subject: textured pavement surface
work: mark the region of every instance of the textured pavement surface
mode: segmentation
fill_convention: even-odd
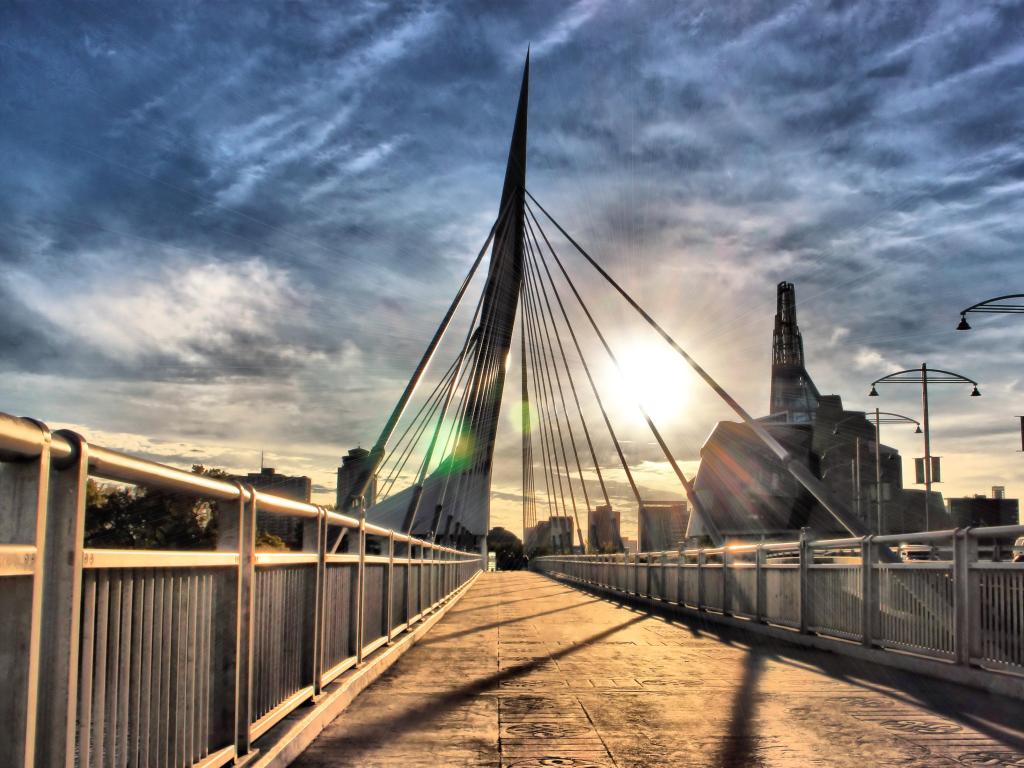
[[[485,573],[439,624],[335,720],[293,766],[513,766],[517,768],[627,766],[880,766],[1024,766],[1024,703],[820,652],[802,649],[694,620],[685,623],[649,615],[531,573]]]

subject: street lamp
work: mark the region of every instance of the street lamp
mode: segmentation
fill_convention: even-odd
[[[1024,294],[1011,294],[988,299],[968,307],[960,312],[960,321],[955,330],[964,331],[971,329],[966,317],[968,312],[1006,314],[1024,314],[1024,304],[1018,303],[999,303],[1015,299],[1024,299]]]
[[[875,476],[877,525],[876,532],[880,535],[884,533],[883,524],[883,508],[880,455],[880,424],[912,423],[916,425],[915,434],[922,434],[920,422],[910,417],[890,412],[882,412],[876,407],[874,415],[875,439]],[[855,462],[854,473],[856,488],[855,504],[858,514],[860,511],[860,436],[855,436]],[[836,423],[833,429],[833,435],[837,435],[841,425],[847,421],[862,418],[859,414],[842,419]]]
[[[980,392],[976,381],[956,373],[939,369],[931,369],[933,376],[929,377],[929,370],[925,362],[919,369],[911,369],[895,372],[872,382],[869,396],[878,397],[876,385],[880,383],[907,384],[921,383],[922,387],[922,398],[924,449],[924,473],[926,490],[925,499],[925,531],[930,529],[929,501],[932,482],[932,477],[928,399],[928,384],[965,383],[972,385],[971,397],[980,397]]]

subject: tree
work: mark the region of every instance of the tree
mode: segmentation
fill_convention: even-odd
[[[198,499],[186,494],[149,488],[100,485],[89,479],[87,489],[85,546],[96,548],[163,549],[211,549],[215,547],[217,535],[217,502],[208,500]],[[191,472],[219,479],[226,479],[230,476],[222,470],[193,465]]]
[[[522,568],[525,561],[522,542],[515,534],[502,527],[493,527],[487,535],[487,549],[496,553],[496,567],[500,570],[517,570]]]

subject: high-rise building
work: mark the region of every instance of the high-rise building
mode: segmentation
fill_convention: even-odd
[[[336,507],[337,511],[346,514],[358,513],[357,503],[358,499],[352,497],[359,485],[365,481],[370,469],[369,451],[359,447],[350,450],[342,460],[342,466],[338,467],[337,474]],[[375,503],[376,485],[376,477],[370,479],[364,497],[365,504],[368,509]]]
[[[549,530],[551,539],[551,551],[557,553],[567,553],[572,551],[575,530],[571,516],[566,515],[564,516],[551,516],[549,519]]]
[[[257,473],[252,473],[242,476],[232,476],[235,480],[245,485],[250,485],[258,490],[286,498],[309,503],[311,499],[311,479],[306,476],[288,476],[276,473],[275,468],[264,467]],[[257,515],[257,530],[279,537],[288,546],[293,547],[301,543],[301,522],[296,518],[259,511]]]
[[[601,553],[622,552],[621,531],[621,519],[620,512],[607,505],[599,505],[589,514],[588,546],[591,551]]]
[[[689,519],[688,503],[684,501],[644,501],[640,508],[640,552],[654,552],[677,549],[685,537]]]

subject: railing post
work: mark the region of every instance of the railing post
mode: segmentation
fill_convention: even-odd
[[[326,564],[326,547],[327,533],[326,510],[319,506],[316,520],[305,519],[303,523],[303,546],[306,551],[316,551],[317,557],[314,596],[312,650],[310,665],[314,690],[314,698],[320,695],[323,669],[323,638],[325,622]]]
[[[756,548],[755,553],[755,594],[756,598],[755,609],[755,620],[761,623],[767,623],[767,581],[766,554],[763,543],[759,543]]]
[[[356,611],[355,633],[356,647],[356,665],[360,666],[363,662],[364,634],[365,590],[366,525],[365,515],[361,513],[358,530],[358,547]]]
[[[732,586],[730,580],[730,567],[732,556],[730,552],[727,548],[723,547],[722,556],[722,613],[727,616],[732,615],[731,604],[731,600]]]
[[[413,592],[413,575],[414,571],[413,562],[413,556],[414,546],[411,538],[406,544],[406,579],[407,583],[406,594],[406,624],[411,625],[413,616],[419,612],[413,610],[412,600]],[[417,580],[420,577],[418,569],[415,571]]]
[[[677,551],[676,566],[676,603],[680,606],[685,606],[685,580],[684,576],[685,572],[684,566],[685,560],[685,554],[684,547],[680,546]]]
[[[35,764],[42,766],[69,766],[74,758],[77,709],[83,551],[89,450],[86,441],[73,432],[58,432],[75,445],[76,455],[67,467],[54,467],[49,480],[49,499],[46,520],[40,631],[38,692],[35,737]]]
[[[393,606],[394,570],[395,544],[395,535],[393,530],[389,532],[388,545],[388,556],[387,585],[386,589],[387,643],[389,646],[392,642],[392,634],[394,625]]]
[[[800,633],[808,633],[811,621],[812,598],[811,593],[810,565],[813,561],[813,549],[811,545],[808,528],[802,528],[800,533],[799,548],[799,592],[800,596],[799,629]]]
[[[956,663],[970,666],[972,659],[980,658],[980,598],[978,587],[978,575],[970,566],[977,560],[978,547],[977,539],[972,536],[969,527],[955,531],[953,542],[954,611],[955,625],[954,639]]]
[[[876,618],[878,614],[878,575],[876,567],[877,559],[877,546],[874,542],[872,534],[863,538],[861,546],[862,550],[862,644],[869,647],[874,644]]]
[[[243,756],[251,750],[250,727],[253,721],[252,694],[254,653],[255,575],[255,546],[258,508],[255,488],[251,485],[244,488],[241,497],[242,508],[239,541],[238,605],[236,637],[237,671],[235,733],[236,755]],[[249,501],[244,501],[247,492]]]
[[[31,546],[34,550],[32,555],[23,554],[0,557],[0,569],[17,572],[20,578],[12,583],[0,578],[4,593],[0,597],[0,611],[5,617],[4,633],[0,638],[0,677],[5,687],[5,694],[0,700],[0,754],[4,754],[11,765],[30,767],[35,764],[36,732],[39,704],[39,673],[43,615],[43,593],[45,582],[47,516],[51,470],[50,453],[50,431],[44,424],[36,423],[40,430],[40,455],[29,461],[7,462],[0,469],[0,544]],[[31,589],[21,589],[26,571],[31,574]]]
[[[697,608],[699,612],[705,610],[706,599],[705,590],[705,581],[704,566],[706,562],[706,557],[705,548],[698,549],[697,566]]]

